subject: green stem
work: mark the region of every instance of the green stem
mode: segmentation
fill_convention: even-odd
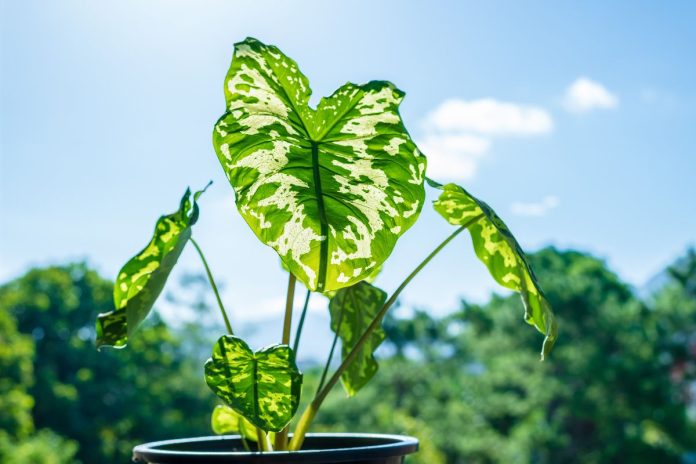
[[[323,371],[315,396],[320,392],[323,386],[331,363],[337,343],[341,327],[343,320],[344,311],[341,310],[334,337],[331,347],[330,352]]]
[[[382,319],[391,306],[395,303],[399,295],[418,273],[451,241],[461,232],[484,216],[480,214],[458,228],[430,253],[409,275],[386,302],[351,350],[345,357],[343,361],[324,387],[320,390],[306,409],[299,421],[290,444],[290,450],[300,450],[310,425],[323,401],[348,367],[358,354],[373,332],[379,325]]]
[[[224,320],[225,325],[229,335],[234,335],[230,322],[223,304],[216,284],[214,280],[206,259],[200,247],[195,240],[191,236],[190,241],[194,246],[198,253],[201,259],[203,264],[209,281],[215,295],[216,299]]]
[[[262,452],[267,450],[266,433],[257,427],[256,429],[257,441],[258,451]]]
[[[292,273],[289,273],[288,287],[287,289],[286,304],[282,338],[282,344],[286,345],[290,345],[290,338],[294,297],[296,278]],[[288,427],[286,427],[275,435],[275,449],[279,451],[287,450],[288,440]]]
[[[297,355],[299,344],[303,327],[305,321],[305,317],[308,309],[308,303],[310,298],[311,292],[309,289],[307,292],[303,308],[301,314],[294,341],[293,352]]]
[[[240,438],[242,443],[245,450],[249,452],[251,450],[249,446],[248,442],[244,435],[240,434]]]
[[[289,273],[288,290],[287,288],[286,304],[284,321],[282,337],[282,344],[289,345],[290,341],[290,336],[291,328],[294,297],[296,278],[292,273]]]

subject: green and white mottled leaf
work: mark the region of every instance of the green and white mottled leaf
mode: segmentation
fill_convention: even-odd
[[[286,345],[273,345],[254,353],[243,340],[234,336],[225,335],[218,340],[214,347],[212,357],[205,364],[205,378],[208,385],[218,397],[222,399],[233,409],[256,426],[266,431],[279,432],[290,422],[298,407],[301,392],[302,376],[295,363],[295,356],[291,348]]]
[[[549,353],[557,337],[557,324],[550,306],[520,246],[506,225],[490,206],[470,194],[463,188],[454,184],[441,185],[429,180],[431,185],[442,190],[440,197],[434,202],[434,209],[451,224],[460,226],[471,223],[468,227],[476,255],[485,264],[493,278],[502,286],[520,293],[525,309],[525,320],[545,335],[542,351],[542,359]]]
[[[360,282],[350,287],[338,290],[330,302],[329,307],[331,318],[331,328],[340,338],[342,342],[342,355],[344,359],[353,348],[384,304],[387,298],[386,292],[366,282]],[[357,356],[343,373],[341,379],[345,389],[349,396],[353,396],[372,379],[378,369],[378,364],[373,354],[385,338],[385,332],[380,326],[371,333],[370,337]]]
[[[363,279],[386,260],[398,239],[417,219],[424,201],[424,176],[426,161],[406,131],[398,111],[404,94],[389,82],[375,81],[362,85],[347,83],[312,109],[308,104],[311,92],[307,78],[300,71],[296,63],[274,47],[250,38],[237,44],[225,84],[227,110],[215,126],[213,138],[217,155],[234,190],[239,211],[259,239],[276,250],[291,272],[312,291],[326,292],[349,286]]]
[[[230,407],[225,405],[217,405],[214,409],[211,418],[211,426],[214,433],[219,434],[239,434],[249,441],[257,441],[256,430],[254,425]]]
[[[114,287],[114,304],[115,310],[98,315],[96,327],[98,347],[105,346],[124,347],[129,337],[149,313],[162,290],[170,273],[191,235],[191,227],[197,222],[199,211],[197,200],[207,187],[192,196],[188,188],[180,202],[179,210],[174,213],[160,217],[156,224],[152,239],[144,249],[128,261],[119,272]]]

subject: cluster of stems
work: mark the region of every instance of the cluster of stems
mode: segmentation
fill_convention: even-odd
[[[256,428],[257,442],[259,451],[295,451],[301,449],[306,434],[320,407],[324,400],[359,353],[372,334],[380,325],[382,320],[387,312],[397,300],[400,294],[418,273],[453,239],[464,230],[484,216],[480,214],[459,227],[429,254],[404,280],[380,309],[369,325],[330,378],[326,380],[337,342],[339,330],[336,331],[329,355],[323,370],[320,382],[314,397],[305,410],[299,420],[293,434],[292,439],[288,439],[289,426],[276,434],[272,444],[267,433],[260,428]],[[293,274],[289,273],[285,312],[282,336],[282,344],[290,346],[290,340],[296,279]],[[202,261],[222,315],[228,333],[233,336],[233,332],[230,322],[203,252],[195,241],[191,240]],[[294,340],[293,352],[297,352],[311,292],[307,292]],[[342,317],[339,317],[339,329]]]

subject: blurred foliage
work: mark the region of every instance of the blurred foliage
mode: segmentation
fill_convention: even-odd
[[[32,337],[18,333],[15,321],[9,312],[0,310],[0,463],[7,464],[32,463],[37,464],[64,464],[71,463],[77,450],[77,443],[67,440],[49,430],[41,430],[35,433],[32,412],[34,400],[30,393],[33,382],[33,365],[34,345]]]
[[[33,361],[34,347],[32,338],[18,332],[14,318],[6,311],[0,311],[0,374],[0,426],[0,430],[11,436],[19,438],[26,438],[33,430],[33,424],[31,413],[34,401],[29,392],[33,379]]]
[[[78,444],[73,441],[65,439],[50,430],[44,429],[29,437],[21,440],[13,440],[6,434],[0,431],[0,461],[4,464],[71,464],[75,462],[75,455],[78,449]]]
[[[316,418],[323,430],[365,430],[412,433],[444,455],[444,461],[420,455],[410,462],[485,463],[630,463],[679,462],[684,451],[696,449],[696,428],[687,416],[687,408],[695,399],[688,394],[694,386],[696,353],[696,301],[688,283],[696,279],[696,266],[680,265],[681,279],[672,278],[648,303],[639,301],[633,290],[607,269],[603,262],[585,254],[548,248],[530,256],[534,268],[558,317],[561,337],[549,359],[540,364],[535,350],[539,337],[520,326],[520,298],[495,296],[484,306],[462,303],[462,310],[439,320],[430,317],[426,311],[417,311],[407,319],[387,318],[385,327],[394,356],[381,361],[380,372],[362,394],[349,400],[335,391]],[[399,418],[417,418],[419,425],[413,432]],[[693,252],[687,261],[696,262]]]
[[[188,339],[180,333],[169,329],[156,317],[151,318],[126,350],[103,349],[100,353],[96,350],[94,322],[97,314],[112,309],[112,285],[82,264],[31,270],[22,277],[0,288],[0,314],[11,317],[22,337],[10,334],[13,344],[26,351],[26,340],[33,341],[33,370],[21,366],[21,360],[13,360],[2,354],[1,362],[12,362],[19,367],[2,371],[0,385],[14,382],[13,394],[19,396],[26,391],[33,400],[32,416],[36,429],[49,429],[78,443],[77,460],[86,463],[121,463],[129,461],[132,447],[139,442],[165,437],[180,437],[209,433],[209,415],[214,400],[202,381],[202,358],[195,359],[190,353],[198,351],[187,345]],[[20,438],[27,433],[16,431],[26,427],[21,413],[8,414],[4,408],[0,413],[3,429]],[[12,323],[3,323],[3,339],[5,331],[12,328]],[[17,424],[6,429],[5,423]]]
[[[340,388],[335,388],[318,415],[314,431],[347,431],[401,433],[418,436],[422,450],[408,459],[411,464],[502,463],[677,463],[686,452],[696,450],[696,283],[696,253],[690,251],[665,272],[660,287],[644,299],[609,270],[603,262],[583,253],[548,248],[529,256],[558,319],[561,335],[552,354],[544,363],[538,362],[538,335],[522,326],[519,296],[495,296],[483,306],[463,302],[459,311],[438,319],[421,309],[404,318],[388,317],[384,322],[387,338],[381,351],[380,372],[357,396],[348,399]],[[127,349],[95,351],[93,322],[97,313],[111,309],[111,284],[81,264],[34,270],[0,288],[0,463],[31,462],[42,464],[128,462],[132,445],[147,440],[210,434],[210,414],[214,399],[202,380],[202,365],[219,330],[218,315],[207,306],[204,293],[193,291],[193,297],[176,302],[194,311],[192,322],[167,329],[157,317],[150,319]],[[305,375],[305,403],[317,385],[318,368]],[[185,283],[194,289],[205,289],[205,280],[190,275]]]

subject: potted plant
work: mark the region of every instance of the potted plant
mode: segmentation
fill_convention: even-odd
[[[556,325],[551,309],[517,241],[492,209],[456,184],[442,185],[426,177],[426,159],[413,142],[403,124],[398,110],[404,94],[388,81],[373,81],[360,86],[349,82],[311,108],[309,83],[295,62],[275,47],[250,38],[237,44],[225,84],[226,111],[213,127],[214,149],[234,191],[237,209],[261,242],[276,250],[289,276],[281,343],[255,351],[234,333],[203,252],[191,233],[199,215],[198,199],[205,189],[192,194],[187,189],[176,212],[158,219],[151,242],[119,271],[114,287],[115,310],[97,316],[97,346],[122,347],[151,310],[181,252],[189,242],[199,254],[217,300],[228,333],[219,338],[204,369],[206,383],[225,404],[214,409],[212,420],[214,431],[238,435],[178,440],[142,445],[134,449],[135,460],[160,463],[171,462],[344,462],[397,463],[417,448],[417,440],[408,437],[367,435],[314,435],[307,432],[324,399],[340,380],[349,396],[355,395],[375,374],[378,367],[373,353],[385,337],[380,322],[403,290],[437,253],[466,229],[471,236],[475,253],[499,284],[521,294],[526,321],[545,335],[541,359],[550,351],[556,337]],[[295,288],[298,279],[308,292],[300,318],[304,319],[310,292],[320,292],[330,297],[331,328],[342,343],[341,364],[329,377],[328,362],[318,390],[289,434],[289,425],[297,412],[302,392],[302,375],[294,360],[301,333],[301,321],[294,339],[290,336]],[[414,268],[391,295],[370,284],[400,238],[415,222],[424,204],[426,184],[442,191],[433,208],[454,227],[452,232]]]

